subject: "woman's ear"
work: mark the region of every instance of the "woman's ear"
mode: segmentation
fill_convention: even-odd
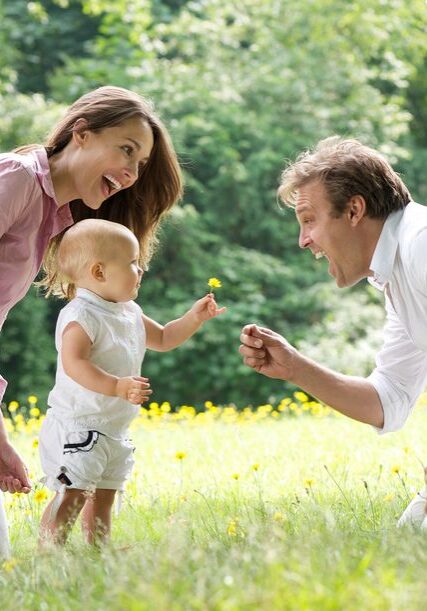
[[[95,280],[99,282],[105,282],[106,279],[105,275],[105,271],[104,264],[100,262],[96,262],[91,266],[90,271],[91,277]]]
[[[88,124],[87,120],[83,118],[78,118],[74,124],[72,133],[73,141],[80,147],[86,140],[88,133]]]

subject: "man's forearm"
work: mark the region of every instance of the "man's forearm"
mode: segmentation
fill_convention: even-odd
[[[303,389],[310,394],[341,413],[353,419],[382,428],[384,423],[384,417],[382,405],[375,388],[364,378],[340,374],[329,369],[321,366],[299,353],[295,359],[291,382]]]

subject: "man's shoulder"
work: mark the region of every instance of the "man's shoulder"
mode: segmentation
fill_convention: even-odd
[[[422,205],[411,201],[406,207],[400,223],[398,238],[400,243],[410,247],[414,240],[425,237],[427,230],[427,206]]]

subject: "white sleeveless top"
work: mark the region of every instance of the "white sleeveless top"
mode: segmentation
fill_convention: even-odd
[[[61,357],[62,334],[69,322],[77,322],[90,338],[92,345],[90,361],[106,372],[119,377],[141,375],[141,367],[146,347],[146,335],[142,317],[142,310],[135,302],[115,303],[106,301],[89,290],[78,288],[76,297],[63,308],[59,315],[56,330],[56,346],[58,354],[56,380],[55,385],[48,397],[48,406],[47,417],[54,416],[59,419],[65,428],[70,431],[95,430],[115,439],[126,438],[129,424],[139,411],[139,406],[134,405],[118,397],[111,397],[88,390],[73,380],[64,372]]]

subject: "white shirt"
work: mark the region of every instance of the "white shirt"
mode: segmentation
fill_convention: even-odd
[[[56,380],[55,385],[48,397],[49,410],[46,415],[55,415],[68,431],[95,430],[115,439],[120,439],[126,437],[129,424],[139,411],[139,406],[134,405],[118,397],[111,397],[88,390],[67,376],[63,368],[61,356],[62,334],[68,324],[74,321],[80,324],[92,342],[90,361],[106,372],[119,377],[139,375],[146,348],[146,336],[141,309],[135,302],[115,303],[106,301],[89,290],[78,288],[76,297],[63,308],[59,315],[56,330],[56,346],[58,353]]]
[[[417,400],[427,383],[427,208],[411,201],[405,208],[389,215],[384,225],[371,262],[370,268],[374,275],[368,279],[372,285],[384,291],[387,320],[384,330],[384,343],[376,358],[376,368],[368,378],[378,392],[384,412],[384,426],[378,431],[383,433],[396,430],[403,426]]]

